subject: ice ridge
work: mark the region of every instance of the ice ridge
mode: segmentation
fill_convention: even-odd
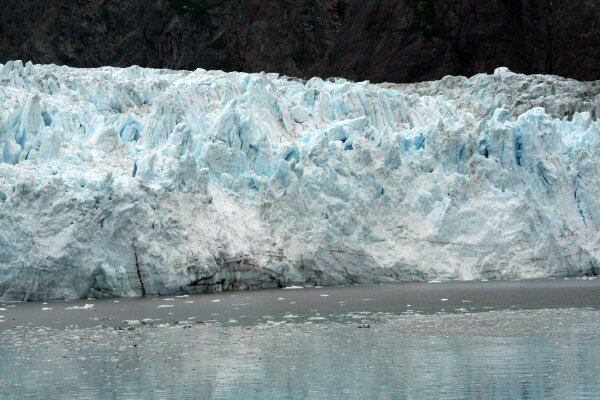
[[[0,298],[11,300],[148,295],[278,287],[440,279],[523,278],[599,274],[600,267],[600,82],[580,82],[552,76],[514,74],[503,67],[491,75],[445,78],[439,81],[408,85],[356,83],[341,79],[303,81],[271,74],[155,70],[136,67],[85,69],[11,62],[0,66]]]

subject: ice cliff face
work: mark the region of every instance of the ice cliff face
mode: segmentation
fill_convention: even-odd
[[[517,278],[598,274],[600,266],[600,82],[585,83],[549,76],[516,75],[505,69],[471,78],[447,77],[439,81],[413,85],[376,85],[315,79],[305,82],[274,75],[198,71],[186,72],[132,68],[77,69],[10,62],[0,67],[0,295],[7,299],[72,298],[86,296],[124,296],[274,287],[303,284],[331,284],[436,279]]]

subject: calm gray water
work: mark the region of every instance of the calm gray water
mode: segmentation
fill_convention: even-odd
[[[375,398],[388,399],[490,399],[595,399],[600,398],[600,286],[597,281],[539,281],[526,282],[396,285],[271,291],[157,299],[35,303],[0,304],[0,398],[157,399],[169,398],[264,399],[312,398],[317,399]],[[151,318],[143,323],[118,319],[123,315],[136,320]],[[37,323],[25,322],[38,317]]]

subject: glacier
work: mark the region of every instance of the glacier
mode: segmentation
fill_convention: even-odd
[[[0,65],[0,298],[6,301],[212,292],[226,290],[444,279],[504,279],[598,275],[600,266],[600,82],[580,82],[553,76],[515,74],[506,68],[468,78],[448,76],[439,81],[414,84],[374,84],[344,80],[313,78],[307,81],[268,73],[253,74],[202,70],[182,71],[144,69],[140,67],[83,69],[11,61]]]

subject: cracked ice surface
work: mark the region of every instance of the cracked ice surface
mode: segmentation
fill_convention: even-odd
[[[600,82],[579,82],[551,76],[524,76],[500,68],[492,75],[445,78],[439,81],[409,85],[377,85],[314,78],[306,82],[270,74],[252,74],[197,70],[193,72],[143,69],[138,67],[86,69],[16,63],[0,64],[0,298],[23,299],[128,296],[303,285],[321,285],[404,280],[519,278],[597,274],[600,270]]]

